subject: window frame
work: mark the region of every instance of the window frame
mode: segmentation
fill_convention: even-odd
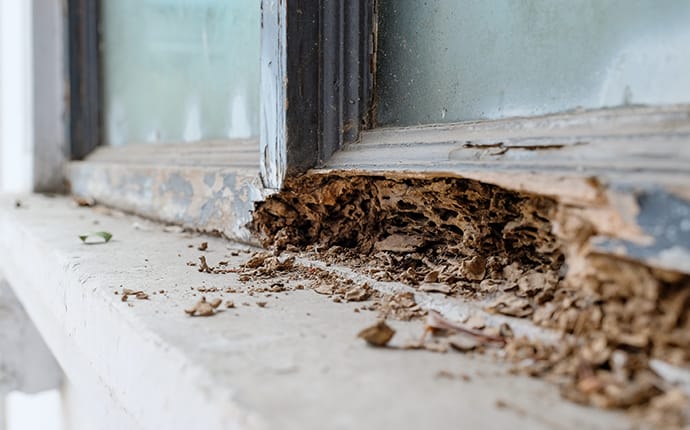
[[[214,232],[239,240],[253,242],[253,238],[245,226],[250,220],[254,202],[279,189],[287,175],[296,175],[325,162],[340,147],[357,139],[360,131],[368,122],[373,80],[374,31],[360,32],[362,28],[372,29],[375,20],[373,0],[326,0],[315,4],[305,1],[262,0],[260,138],[173,144],[157,144],[154,152],[144,144],[110,148],[102,146],[102,80],[98,0],[68,0],[68,13],[71,148],[73,161],[67,165],[67,178],[74,194],[93,197],[96,201],[166,222],[181,224],[189,228]],[[184,209],[180,199],[182,195],[190,197]],[[208,208],[219,208],[210,218]],[[254,163],[249,155],[253,150],[256,155]]]
[[[617,253],[675,270],[690,272],[690,263],[668,253],[673,248],[690,257],[690,242],[684,234],[674,236],[680,218],[666,214],[666,206],[690,212],[690,105],[621,108],[578,111],[543,116],[408,127],[378,128],[374,125],[377,17],[375,0],[325,0],[321,2],[262,0],[261,37],[260,137],[255,141],[167,145],[170,154],[158,161],[150,149],[133,146],[97,149],[83,161],[70,163],[68,176],[74,192],[113,206],[165,221],[204,231],[214,231],[234,239],[255,241],[246,227],[255,203],[280,190],[285,181],[306,172],[468,177],[519,191],[547,195],[594,217],[617,217],[638,229],[633,236],[648,236],[651,244],[632,243],[623,231],[601,232],[606,238],[598,246],[599,252]],[[99,74],[93,60],[93,45],[82,41],[77,70],[90,75],[75,73],[70,78],[82,84],[72,107],[77,149],[90,148],[101,128],[84,124],[99,118],[100,107],[93,83]],[[97,36],[97,25],[75,27],[84,38]],[[223,145],[222,156],[212,159],[216,145]],[[615,150],[602,154],[602,149],[615,140]],[[97,0],[70,0],[70,4],[88,4]],[[93,17],[92,8],[78,17]],[[91,143],[77,142],[88,135]],[[256,149],[256,162],[249,154]]]

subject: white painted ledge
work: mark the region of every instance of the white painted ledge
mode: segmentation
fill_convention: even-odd
[[[18,391],[29,394],[37,393],[41,391],[59,388],[62,377],[61,371],[37,330],[16,298],[7,282],[0,275],[0,403],[4,403],[2,397],[10,391]]]
[[[606,429],[629,428],[631,424],[625,416],[581,407],[560,399],[557,388],[537,380],[507,375],[507,368],[487,357],[367,348],[354,334],[376,319],[372,312],[353,313],[354,305],[334,303],[307,289],[267,298],[242,294],[223,294],[224,299],[231,299],[239,306],[209,318],[189,318],[182,310],[200,298],[189,287],[242,287],[234,275],[201,274],[184,262],[196,259],[201,252],[186,246],[203,239],[186,237],[184,233],[164,233],[161,227],[133,217],[105,215],[88,208],[77,209],[65,198],[21,197],[25,207],[15,210],[13,197],[0,198],[0,267],[66,373],[73,395],[66,403],[70,413],[90,413],[90,417],[71,420],[71,428],[132,429],[312,429],[521,428]],[[209,243],[208,259],[213,262],[224,259],[237,266],[248,254],[227,258],[228,248],[239,246],[220,239],[202,238]],[[103,229],[115,234],[110,244],[83,246],[76,237],[82,232]],[[167,293],[152,295],[149,301],[120,302],[121,286],[150,293],[163,289]],[[393,323],[402,338],[420,333],[418,323]],[[466,374],[470,381],[441,379],[434,376],[441,370]],[[500,409],[495,406],[499,398],[512,406]],[[254,305],[260,299],[269,302],[265,309]],[[135,222],[151,229],[136,229]]]

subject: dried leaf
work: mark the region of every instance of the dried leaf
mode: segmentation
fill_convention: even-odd
[[[113,236],[110,232],[104,231],[97,232],[93,232],[83,235],[79,235],[80,240],[84,243],[89,245],[93,244],[97,244],[106,243],[110,241]]]

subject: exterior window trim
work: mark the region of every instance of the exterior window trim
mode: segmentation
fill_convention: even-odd
[[[82,161],[71,163],[67,172],[74,193],[92,197],[101,202],[153,218],[250,242],[254,240],[246,227],[256,202],[281,189],[285,180],[306,172],[466,177],[525,192],[545,194],[591,213],[638,217],[634,221],[651,240],[650,244],[634,244],[615,234],[598,246],[601,252],[617,252],[667,268],[690,272],[687,261],[676,257],[690,254],[685,234],[670,234],[680,223],[679,213],[690,208],[690,105],[615,108],[572,112],[536,117],[397,128],[372,128],[376,37],[376,1],[325,0],[317,5],[304,1],[262,0],[260,136],[257,140],[98,148]],[[98,89],[98,66],[93,49],[97,28],[81,26],[77,34],[92,38],[76,53],[82,61],[72,60],[73,94],[89,96],[72,102],[73,147],[80,151],[91,150],[100,137],[100,100]],[[86,8],[93,13],[97,0],[70,0],[70,5]]]
[[[100,11],[98,0],[67,0],[67,32],[69,76],[69,111],[70,151],[72,159],[83,159],[97,147],[102,141],[102,89],[100,47]]]

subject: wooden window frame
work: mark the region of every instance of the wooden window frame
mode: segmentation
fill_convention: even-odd
[[[71,152],[74,160],[67,165],[67,177],[73,193],[94,198],[99,202],[166,222],[176,223],[199,230],[216,232],[237,240],[254,241],[245,226],[251,218],[254,202],[279,189],[286,174],[298,174],[323,163],[340,147],[357,139],[360,129],[368,122],[372,83],[373,31],[359,32],[374,25],[373,0],[327,0],[320,2],[262,0],[261,59],[261,116],[260,139],[242,139],[184,144],[101,146],[103,132],[99,16],[98,0],[68,0],[68,11]]]
[[[571,112],[537,117],[378,129],[373,122],[377,24],[375,0],[325,0],[316,4],[302,0],[262,0],[260,139],[247,141],[209,142],[186,145],[135,145],[118,148],[101,148],[68,167],[73,191],[139,214],[201,230],[216,231],[234,239],[254,241],[246,227],[255,203],[281,188],[286,179],[310,171],[322,173],[346,171],[350,174],[382,174],[466,177],[498,185],[511,189],[547,195],[585,211],[631,218],[639,236],[648,236],[649,243],[636,243],[614,234],[597,243],[600,252],[619,253],[669,269],[690,272],[690,232],[683,214],[690,213],[690,105],[621,108]],[[79,20],[93,19],[93,0],[69,0],[82,8],[69,32],[76,35],[71,71],[73,144],[78,156],[90,151],[100,135],[100,96],[91,78],[99,76],[94,46],[78,37],[93,38],[98,29]]]

